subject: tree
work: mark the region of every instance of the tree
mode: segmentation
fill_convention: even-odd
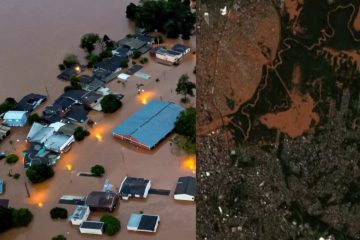
[[[189,78],[187,74],[183,74],[180,78],[178,82],[176,90],[177,94],[180,94],[184,96],[185,97],[181,100],[184,102],[188,102],[187,95],[194,96],[193,89],[197,88],[196,87],[195,83],[189,81]]]
[[[164,26],[164,30],[167,38],[173,38],[175,39],[179,37],[180,32],[180,28],[179,23],[173,20],[169,20]]]
[[[74,133],[74,137],[76,141],[80,141],[84,140],[84,138],[90,135],[90,134],[91,133],[82,127],[80,126],[76,128]]]
[[[135,20],[135,17],[138,11],[139,11],[139,7],[133,3],[131,3],[127,6],[126,11],[126,17],[131,20]]]
[[[83,35],[81,39],[80,47],[85,50],[90,54],[92,53],[92,52],[95,48],[95,44],[100,41],[100,38],[98,34],[92,33],[88,33],[84,35]]]
[[[123,59],[122,61],[121,59],[120,66],[122,68],[128,68],[128,60],[127,59]]]
[[[134,51],[132,55],[133,60],[134,59],[138,59],[141,55],[141,52],[139,51]]]
[[[12,220],[12,214],[10,209],[0,206],[0,233],[4,232],[12,228],[13,227]]]
[[[102,100],[100,102],[102,109],[103,112],[106,113],[112,113],[118,110],[122,105],[121,101],[119,101],[117,97],[115,95],[111,94],[104,96]]]
[[[55,207],[51,209],[50,214],[51,218],[54,219],[66,219],[68,215],[68,213],[66,209],[64,208]]]
[[[87,66],[88,68],[92,68],[95,64],[96,63],[97,63],[99,58],[97,57],[99,56],[92,54],[88,54],[90,55],[86,56],[86,58],[88,62]]]
[[[7,98],[6,98],[4,102],[1,104],[0,105],[0,114],[1,114],[10,110],[12,110],[16,108],[17,104],[16,100],[13,98],[9,98],[11,97]]]
[[[58,235],[54,237],[53,236],[52,240],[66,240],[66,237],[63,235]]]
[[[33,217],[33,214],[27,209],[22,208],[18,209],[11,209],[12,217],[12,223],[14,227],[19,227],[28,226],[28,224],[32,221]]]
[[[186,137],[192,142],[195,143],[196,137],[196,109],[194,108],[188,108],[180,113],[175,123],[175,127],[174,131],[177,133]]]
[[[31,114],[28,118],[28,123],[30,126],[35,122],[39,122],[41,121],[41,117],[36,113]]]
[[[116,234],[116,233],[120,231],[121,227],[120,221],[116,218],[110,215],[103,215],[100,220],[100,221],[104,222],[104,231],[108,236],[112,236]]]
[[[14,164],[18,161],[19,157],[15,154],[8,154],[10,155],[6,156],[6,163],[10,164]]]
[[[54,172],[52,168],[49,166],[45,164],[36,164],[38,165],[33,165],[28,168],[26,172],[26,174],[29,179],[32,183],[40,183],[54,176]]]
[[[99,165],[94,165],[91,169],[91,173],[95,175],[95,176],[99,176],[99,177],[103,176],[103,175],[105,172],[105,170],[103,166]]]
[[[63,64],[66,68],[70,68],[76,66],[74,65],[79,65],[79,61],[77,56],[73,54],[70,54],[66,55],[63,61]]]

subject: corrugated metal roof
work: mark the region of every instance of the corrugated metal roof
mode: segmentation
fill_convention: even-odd
[[[9,119],[22,119],[25,114],[26,116],[27,112],[28,111],[10,111],[6,112],[3,118],[4,120]]]
[[[113,135],[123,135],[134,139],[151,149],[160,141],[174,129],[174,125],[176,120],[178,116],[184,109],[176,104],[170,102],[154,100],[148,104],[135,113],[113,130]]]

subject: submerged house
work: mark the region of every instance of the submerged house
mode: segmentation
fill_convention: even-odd
[[[180,177],[178,180],[174,195],[174,199],[176,200],[193,201],[195,200],[196,188],[196,180],[195,178],[190,176],[185,176],[187,177]]]
[[[73,225],[80,225],[85,221],[87,220],[90,213],[90,209],[88,206],[84,205],[78,205],[75,210],[74,213],[70,216],[69,220],[72,224]]]
[[[104,192],[103,192],[96,191],[92,192],[86,197],[85,204],[90,207],[90,210],[97,211],[104,211],[113,212],[116,207],[118,203],[119,199],[118,195],[115,193],[110,191]]]
[[[47,97],[42,95],[38,94],[31,93],[23,97],[18,103],[16,109],[20,111],[26,111],[30,112],[34,110],[39,106],[45,101],[47,100]]]
[[[190,53],[191,50],[190,47],[184,46],[186,45],[179,44],[175,44],[174,46],[173,44],[172,50],[180,53],[184,56],[189,53]]]
[[[4,123],[9,126],[14,127],[23,127],[27,122],[28,116],[28,112],[26,111],[7,111],[3,117]]]
[[[180,113],[183,111],[183,108],[176,104],[171,102],[153,100],[150,102],[119,125],[112,132],[113,136],[122,140],[144,148],[150,150],[154,148],[161,141],[172,132],[175,126],[175,122]]]
[[[126,176],[120,186],[119,190],[119,194],[122,200],[127,200],[130,198],[146,198],[148,195],[151,186],[151,182],[152,181],[141,178],[137,178],[131,177]]]
[[[138,214],[133,213],[131,215],[127,225],[127,230],[133,231],[148,232],[156,232],[159,224],[160,222],[160,216],[158,215]]]
[[[90,234],[102,235],[103,234],[104,222],[96,221],[86,221],[82,222],[79,228],[79,229],[81,233]]]
[[[150,56],[154,57],[163,61],[165,61],[171,63],[178,63],[182,60],[183,54],[179,52],[171,50],[169,50],[164,47],[160,46],[160,47],[153,48],[150,52]]]

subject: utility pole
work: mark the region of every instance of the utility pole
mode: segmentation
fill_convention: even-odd
[[[48,99],[49,97],[49,93],[46,85],[45,88],[46,92]]]

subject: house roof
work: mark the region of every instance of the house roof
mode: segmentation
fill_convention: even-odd
[[[137,33],[132,36],[137,39],[138,39],[147,43],[153,43],[153,42],[155,38],[149,35],[145,34],[143,34]]]
[[[17,106],[17,110],[24,111],[32,111],[41,103],[47,99],[47,97],[39,94],[36,94],[32,93],[25,96],[18,102]]]
[[[151,51],[151,53],[155,53],[163,55],[172,56],[177,56],[181,55],[181,52],[179,52],[172,50],[166,49],[165,47],[159,46],[160,47],[153,48]]]
[[[47,138],[48,138],[54,133],[55,129],[52,127],[48,127],[44,125],[34,122],[27,136],[27,140],[31,142],[41,143],[45,142]]]
[[[55,111],[64,111],[68,109],[74,104],[75,104],[75,100],[61,96],[54,102],[53,106]]]
[[[186,50],[190,49],[190,48],[184,45],[180,44],[175,44],[174,46],[173,44],[172,50],[177,52],[184,53],[186,52]]]
[[[61,97],[68,98],[76,101],[81,102],[82,98],[87,94],[87,91],[81,90],[69,90],[71,91],[67,91],[62,94]]]
[[[25,157],[24,164],[25,168],[29,167],[32,165],[41,164],[45,164],[50,165],[52,162],[57,160],[60,156],[59,154],[52,151],[46,150],[44,146],[41,144],[35,143],[31,143],[30,147],[25,151]]]
[[[59,128],[58,132],[66,135],[70,135],[70,136],[74,134],[76,128],[80,126],[72,123],[69,123]]]
[[[150,149],[152,148],[160,141],[165,137],[174,129],[174,125],[176,120],[178,116],[183,110],[183,108],[174,103],[163,101],[153,100],[142,108],[137,112],[132,115],[113,130],[113,134],[116,135],[131,138]]]
[[[118,41],[118,45],[121,45],[129,47],[131,49],[135,49],[135,50],[139,49],[148,43],[139,39],[133,38],[134,37],[129,38],[127,37]]]
[[[100,208],[111,208],[116,205],[116,204],[118,197],[116,193],[112,192],[104,192],[94,191],[89,194],[86,199],[85,204],[89,206],[89,207]]]
[[[4,120],[11,119],[21,119],[25,116],[23,115],[27,115],[27,111],[8,111],[8,113],[7,111],[3,117]]]
[[[189,195],[191,196],[195,196],[196,192],[196,180],[195,178],[190,176],[185,176],[187,177],[180,177],[178,180],[174,195],[183,194]]]
[[[60,128],[64,126],[66,124],[61,122],[56,122],[51,124],[50,123],[49,127],[54,128],[55,131],[58,132]]]
[[[103,69],[109,72],[112,72],[119,68],[120,68],[121,61],[124,59],[128,59],[123,57],[118,56],[114,56],[109,59],[104,60],[95,64],[95,68],[98,68]]]
[[[47,149],[54,151],[59,152],[61,147],[68,141],[71,136],[69,136],[61,134],[54,134],[49,137],[44,144]]]
[[[142,230],[153,231],[154,231],[159,217],[158,216],[150,215],[142,215],[141,219],[139,223],[138,229]]]
[[[84,221],[80,226],[80,228],[95,229],[103,229],[104,223],[105,222],[95,221]]]
[[[76,70],[75,70],[72,68],[66,68],[65,70],[60,73],[57,77],[58,79],[65,80],[71,80],[69,79],[73,76],[76,76],[77,74]]]
[[[79,104],[74,104],[76,105],[73,105],[69,112],[66,113],[66,118],[70,120],[73,120],[79,122],[85,122],[87,118],[87,116],[89,112],[83,105]]]
[[[125,177],[120,190],[119,191],[119,192],[121,196],[136,195],[143,196],[145,192],[147,186],[150,182],[150,180],[147,180],[143,178]]]
[[[78,207],[77,205],[73,214],[72,213],[71,219],[78,220],[76,219],[82,220],[84,217],[89,208],[90,207],[86,206],[78,205]]]

